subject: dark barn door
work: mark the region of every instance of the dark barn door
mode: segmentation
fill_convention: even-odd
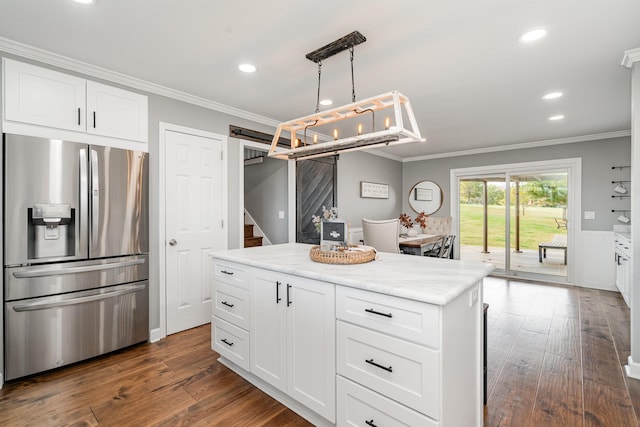
[[[296,209],[297,213],[296,230],[296,241],[300,243],[306,243],[319,244],[319,236],[312,222],[312,215],[322,215],[322,205],[328,209],[337,205],[337,156],[305,160],[299,160],[296,165]]]

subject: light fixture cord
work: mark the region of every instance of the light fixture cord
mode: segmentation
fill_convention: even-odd
[[[321,76],[321,71],[322,63],[323,62],[319,61],[317,62],[318,66],[318,80],[317,97],[316,108],[315,113],[319,113],[320,97]]]
[[[354,48],[352,44],[349,48],[350,56],[351,75],[352,87],[352,102],[356,101],[355,89],[354,74],[354,65],[353,67],[354,59]]]

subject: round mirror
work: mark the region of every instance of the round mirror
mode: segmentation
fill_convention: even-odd
[[[430,215],[438,211],[442,204],[443,197],[441,188],[434,182],[425,180],[414,185],[410,191],[409,196],[409,206],[417,213],[424,212],[425,214]]]

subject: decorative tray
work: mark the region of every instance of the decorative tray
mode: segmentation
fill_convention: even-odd
[[[376,252],[374,248],[366,246],[354,245],[347,245],[352,250],[326,251],[321,251],[319,246],[316,245],[311,248],[309,254],[311,259],[316,262],[331,264],[359,264],[369,262],[375,259],[376,255]]]

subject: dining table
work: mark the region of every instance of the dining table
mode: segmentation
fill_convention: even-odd
[[[423,256],[440,240],[445,236],[441,235],[423,234],[418,234],[414,236],[402,235],[399,236],[399,246],[402,253],[406,254]],[[451,251],[450,258],[453,258],[453,251]]]

